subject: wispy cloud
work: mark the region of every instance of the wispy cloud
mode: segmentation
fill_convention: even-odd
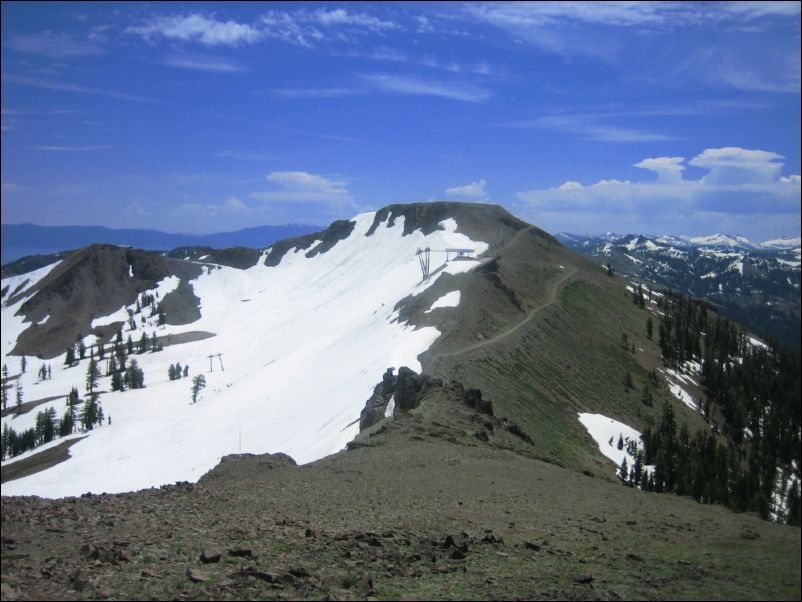
[[[685,2],[500,2],[465,5],[463,15],[477,23],[496,27],[518,41],[526,43],[544,52],[568,58],[591,58],[626,71],[627,80],[644,78],[667,87],[708,85],[752,91],[800,92],[799,27],[800,2]],[[670,37],[685,32],[682,44],[670,43]],[[700,36],[699,31],[710,31],[714,37]],[[767,36],[767,31],[777,34]]]
[[[235,62],[229,60],[198,55],[170,55],[163,60],[164,65],[178,68],[185,69],[209,72],[226,73],[238,73],[246,70],[243,66]]]
[[[58,91],[101,96],[118,100],[142,103],[155,104],[166,104],[165,101],[150,97],[130,94],[108,89],[91,87],[66,82],[62,82],[39,78],[9,74],[3,74],[2,79],[7,82],[15,84]]]
[[[354,88],[340,87],[329,87],[327,88],[294,88],[274,89],[273,91],[276,95],[288,98],[293,98],[302,99],[307,98],[311,99],[324,98],[332,98],[352,96],[360,93],[360,90]]]
[[[590,139],[608,142],[621,143],[666,141],[676,139],[672,136],[650,131],[615,125],[604,121],[605,115],[583,114],[560,114],[558,115],[548,115],[529,120],[504,124],[498,124],[504,127],[510,127],[526,129],[542,129],[556,131],[574,135],[579,138]]]
[[[298,171],[292,172],[273,172],[266,177],[267,181],[278,186],[278,190],[251,193],[250,197],[256,200],[271,202],[316,203],[351,204],[353,199],[347,188],[347,182],[334,180],[306,172]]]
[[[260,41],[264,37],[264,33],[259,29],[251,25],[230,20],[224,21],[198,13],[193,14],[162,17],[155,18],[143,25],[127,27],[125,33],[138,35],[148,40],[162,37],[172,40],[187,42],[197,42],[206,46],[217,46],[221,45],[235,47]]]
[[[76,146],[66,146],[47,145],[34,147],[38,150],[57,152],[83,152],[111,149],[113,147],[109,145],[98,145]]]
[[[102,53],[103,49],[94,43],[70,34],[47,31],[24,35],[13,35],[3,42],[4,46],[18,52],[58,59],[66,59],[96,55]]]
[[[430,54],[419,56],[411,55],[396,48],[385,46],[379,46],[370,50],[352,50],[336,53],[337,56],[367,60],[415,65],[458,74],[471,74],[487,76],[499,74],[502,70],[498,67],[492,66],[486,60],[468,64],[455,61],[445,61]]]
[[[382,74],[365,74],[360,77],[374,88],[386,92],[407,95],[433,96],[466,102],[478,103],[487,100],[491,95],[490,91],[473,85],[420,78],[416,77]]]

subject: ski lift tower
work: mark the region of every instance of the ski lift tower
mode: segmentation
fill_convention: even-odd
[[[431,250],[428,246],[424,249],[418,248],[416,254],[418,257],[422,274],[422,281],[426,279],[429,275],[430,263],[430,254]]]

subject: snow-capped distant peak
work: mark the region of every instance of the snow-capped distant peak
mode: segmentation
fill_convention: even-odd
[[[702,246],[733,247],[755,248],[755,246],[748,238],[738,235],[730,235],[719,233],[715,233],[717,234],[685,238],[691,245]]]
[[[762,249],[791,249],[799,247],[802,245],[802,238],[798,236],[796,237],[783,237],[758,243],[758,247]]]

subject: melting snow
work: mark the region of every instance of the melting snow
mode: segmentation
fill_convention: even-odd
[[[437,308],[454,307],[458,306],[460,299],[460,291],[456,290],[448,293],[436,300],[432,305],[425,313],[427,314]]]
[[[15,303],[8,305],[8,298],[2,305],[1,339],[2,343],[1,348],[4,361],[13,349],[20,334],[31,325],[24,317],[16,313],[27,299],[35,285],[48,275],[52,270],[58,266],[60,261],[23,275],[14,276],[2,279],[2,288],[9,286],[9,295],[21,296]],[[15,290],[22,285],[23,287],[19,291]]]
[[[243,453],[286,453],[303,464],[341,450],[359,431],[355,421],[386,367],[408,366],[420,372],[418,358],[441,334],[433,327],[418,328],[399,322],[393,307],[401,298],[424,291],[443,274],[470,271],[478,262],[451,261],[435,276],[422,283],[415,248],[472,248],[477,255],[488,247],[457,232],[453,218],[440,223],[443,228],[425,236],[418,230],[403,237],[404,218],[397,218],[393,227],[380,226],[371,237],[365,235],[375,216],[371,213],[357,216],[353,233],[326,252],[307,259],[305,250],[288,252],[276,268],[259,263],[246,271],[225,267],[207,270],[191,283],[200,300],[201,319],[189,325],[158,327],[159,337],[195,331],[215,332],[217,336],[189,344],[167,346],[163,351],[132,356],[144,370],[146,388],[100,395],[105,415],[113,417],[112,424],[96,428],[70,449],[71,458],[45,471],[3,484],[3,495],[37,495],[53,498],[92,492],[123,492],[181,481],[196,481],[225,455],[238,452],[241,431]],[[73,385],[84,391],[87,361],[71,368],[64,366],[64,354],[47,362],[52,365],[52,380],[37,382],[36,368],[21,376],[26,401],[53,395],[65,396]],[[13,314],[17,307],[3,308],[3,354],[7,357],[18,335],[29,325]],[[190,391],[192,376],[203,373],[208,383],[201,400],[192,405]],[[167,371],[176,362],[189,366],[189,378],[169,381]],[[35,411],[14,419],[3,418],[17,430],[35,422]],[[225,372],[216,361],[211,372],[208,355],[220,353]],[[144,331],[140,325],[130,334],[136,342]],[[99,389],[109,391],[109,377],[102,377]],[[53,266],[26,276],[42,278]],[[250,303],[232,305],[232,300],[251,299]],[[64,401],[51,404],[62,414]]]
[[[597,444],[601,453],[615,463],[616,467],[620,466],[625,457],[627,461],[627,465],[631,467],[635,459],[627,450],[627,442],[631,441],[640,447],[641,443],[641,433],[628,425],[601,414],[579,413],[579,420]],[[620,436],[623,440],[623,447],[619,451],[617,444]]]

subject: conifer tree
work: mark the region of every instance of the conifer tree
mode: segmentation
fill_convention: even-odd
[[[68,345],[66,352],[65,365],[72,366],[75,362],[75,350],[73,345]]]
[[[653,334],[653,323],[650,315],[647,319],[646,326],[646,335],[649,340],[652,340]]]
[[[189,366],[187,365],[185,365],[183,369],[183,375],[185,378],[188,377],[189,371]]]
[[[123,378],[119,371],[113,371],[111,378],[111,387],[112,391],[124,391],[125,389]]]
[[[26,357],[24,354],[21,358],[21,372],[24,373],[26,372],[27,362]]]
[[[622,461],[620,466],[618,475],[620,479],[626,483],[628,481],[629,473],[626,457],[622,458]]]
[[[18,380],[16,388],[16,415],[21,415],[21,409],[23,401],[23,390],[22,386]]]
[[[87,371],[86,380],[86,387],[88,395],[92,395],[97,384],[100,376],[100,372],[98,368],[94,358],[90,358],[90,360]]]
[[[196,375],[192,380],[192,385],[191,389],[192,397],[192,402],[196,403],[198,396],[200,392],[206,385],[206,381],[204,375]]]

